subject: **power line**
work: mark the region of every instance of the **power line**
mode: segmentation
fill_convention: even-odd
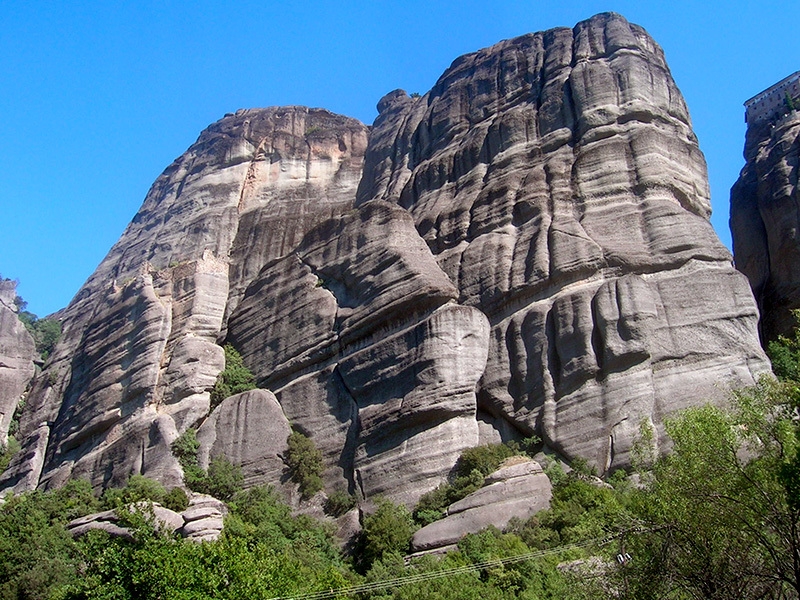
[[[553,549],[536,551],[510,557],[489,560],[453,568],[416,574],[348,587],[297,595],[276,597],[269,600],[322,600],[329,599],[344,595],[348,596],[360,593],[398,587],[412,583],[424,582],[494,566],[502,566],[566,551],[593,545],[604,546],[627,532],[623,532],[606,538],[599,538]]]

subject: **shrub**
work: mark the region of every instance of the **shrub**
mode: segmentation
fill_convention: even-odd
[[[231,499],[236,493],[242,489],[244,479],[242,474],[241,467],[232,463],[224,455],[218,455],[211,459],[204,483],[201,487],[203,491],[219,499],[227,501]]]
[[[189,428],[171,444],[171,449],[173,453],[177,458],[184,472],[184,482],[191,490],[199,492],[204,483],[206,476],[205,472],[199,467],[197,454],[199,450],[199,443],[196,437],[196,430],[193,428]]]
[[[185,491],[178,487],[174,487],[164,497],[162,501],[162,505],[167,508],[176,512],[183,512],[189,505],[189,499]]]
[[[338,517],[343,515],[355,507],[357,503],[356,498],[344,491],[338,490],[331,493],[326,500],[324,509],[326,513],[334,517]]]
[[[231,344],[224,345],[225,361],[225,367],[219,375],[211,392],[210,399],[210,408],[212,410],[222,402],[226,398],[236,394],[256,388],[255,377],[251,371],[244,365],[242,357]]]
[[[413,534],[416,528],[408,509],[401,505],[396,505],[388,500],[380,498],[377,501],[377,510],[364,518],[362,536],[363,552],[362,556],[366,567],[389,553],[405,553],[408,549]]]
[[[7,444],[4,446],[0,446],[0,473],[4,472],[8,467],[13,456],[20,450],[21,446],[13,436],[9,436]]]
[[[477,470],[485,477],[498,468],[505,459],[520,452],[504,444],[486,444],[486,445],[465,449],[456,464],[455,470],[457,475],[462,476],[468,476],[473,470]]]
[[[416,522],[423,526],[444,517],[445,508],[452,504],[483,487],[484,477],[480,471],[474,469],[469,475],[456,477],[452,482],[442,484],[433,490],[423,495],[414,509],[413,516]]]
[[[129,478],[128,482],[124,488],[109,488],[104,491],[102,498],[102,502],[105,508],[110,509],[118,508],[131,503],[143,501],[149,501],[161,503],[166,495],[164,487],[158,482],[154,480],[138,474],[134,474]]]
[[[312,440],[298,431],[292,431],[287,440],[288,448],[286,455],[286,461],[289,467],[291,477],[298,485],[303,498],[308,499],[323,488],[322,476],[324,468],[321,452],[317,449]]]
[[[231,463],[225,456],[221,455],[212,458],[207,473],[199,465],[198,459],[199,443],[197,439],[195,429],[190,428],[172,443],[171,450],[178,459],[184,472],[184,482],[192,491],[210,494],[215,497],[224,500],[228,500],[243,487],[243,475],[239,466]]]
[[[27,303],[21,297],[17,296],[15,300],[18,310],[18,318],[24,325],[34,339],[36,349],[45,361],[61,337],[62,329],[60,322],[54,319],[45,318],[40,320],[35,314],[25,310]]]
[[[785,336],[781,335],[775,340],[770,341],[767,348],[767,353],[772,363],[773,372],[780,380],[800,381],[800,328],[796,327],[792,336]],[[796,323],[800,323],[800,311],[794,310],[792,313]]]
[[[482,487],[485,477],[497,469],[507,457],[525,453],[524,447],[529,452],[541,441],[537,438],[533,437],[522,441],[505,444],[489,444],[464,450],[458,460],[454,469],[454,475],[450,481],[423,495],[413,511],[414,521],[423,526],[443,518],[445,509],[451,504],[460,500]]]

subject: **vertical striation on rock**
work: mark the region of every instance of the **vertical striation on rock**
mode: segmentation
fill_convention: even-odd
[[[582,456],[602,470],[627,464],[630,447],[642,421],[659,423],[665,413],[720,396],[717,381],[752,383],[754,375],[768,368],[755,336],[757,312],[744,280],[731,267],[729,254],[716,237],[708,220],[710,209],[705,162],[692,130],[686,106],[672,79],[660,48],[642,29],[609,12],[567,28],[522,36],[457,59],[427,95],[413,100],[398,90],[383,98],[371,136],[357,203],[381,199],[407,208],[442,269],[459,288],[459,302],[483,310],[491,324],[489,360],[478,390],[479,409],[526,435],[536,433],[567,458]]]
[[[18,310],[15,303],[16,295],[16,285],[15,281],[0,279],[0,447],[5,447],[12,418],[20,400],[35,372],[34,361],[37,357],[34,340],[18,317]]]
[[[23,452],[0,481],[0,487],[18,489],[59,485],[71,477],[88,477],[96,487],[121,484],[133,473],[141,473],[171,485],[181,484],[181,471],[169,445],[183,431],[201,421],[209,412],[209,392],[224,364],[224,353],[217,343],[224,335],[226,318],[253,277],[266,263],[290,251],[310,228],[352,206],[367,138],[367,128],[358,121],[320,109],[285,107],[236,111],[212,125],[155,182],[130,225],[67,308],[58,314],[65,331],[43,374],[35,381],[21,425]]]
[[[630,447],[643,421],[658,425],[669,411],[720,397],[719,381],[747,383],[768,367],[756,335],[757,312],[749,288],[707,221],[710,210],[705,162],[693,134],[687,110],[658,46],[642,29],[611,13],[575,25],[509,40],[456,60],[427,95],[415,99],[398,90],[382,98],[373,128],[320,109],[293,107],[238,111],[214,124],[158,178],[124,235],[60,316],[65,334],[34,385],[21,424],[23,452],[0,481],[0,489],[61,485],[68,477],[87,476],[97,488],[120,483],[137,472],[177,486],[182,475],[169,443],[191,426],[198,426],[202,463],[218,452],[241,464],[249,485],[282,479],[281,452],[291,425],[313,439],[325,459],[325,486],[369,498],[381,494],[409,505],[445,479],[463,449],[481,443],[536,434],[565,458],[583,457],[603,471],[628,464]],[[223,366],[222,342],[233,343],[263,389],[227,399],[209,415],[209,391]]]
[[[800,112],[792,111],[771,120],[757,121],[748,125],[744,153],[746,164],[731,191],[731,214],[730,219],[736,267],[747,276],[761,311],[761,333],[765,342],[790,333],[796,323],[790,311],[800,308],[800,271],[796,268],[800,260],[800,215],[797,208],[800,197],[798,185],[798,168],[800,153]]]

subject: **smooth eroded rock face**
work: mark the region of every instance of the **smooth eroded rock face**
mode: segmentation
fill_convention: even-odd
[[[748,384],[768,367],[755,335],[757,312],[745,282],[731,266],[729,253],[717,239],[707,218],[710,212],[705,163],[690,125],[687,109],[671,77],[660,48],[642,29],[613,14],[602,14],[576,26],[523,36],[457,59],[428,94],[415,100],[398,91],[382,99],[370,141],[357,202],[388,201],[407,208],[439,264],[459,289],[459,302],[482,310],[492,323],[488,362],[478,390],[479,409],[524,435],[540,434],[547,444],[568,458],[583,456],[602,471],[629,463],[629,450],[642,422],[660,424],[663,414],[723,395],[716,382]]]
[[[800,239],[798,235],[800,220],[797,210],[800,193],[797,170],[800,158],[800,113],[793,111],[773,122],[760,122],[748,127],[744,153],[746,164],[731,191],[731,226],[736,267],[747,276],[761,311],[761,331],[765,342],[782,335],[790,334],[796,323],[791,311],[800,308]]]
[[[563,458],[583,457],[603,471],[625,465],[642,422],[660,426],[666,413],[725,394],[719,384],[748,383],[768,367],[756,335],[757,312],[749,289],[708,223],[709,205],[705,166],[682,99],[658,46],[642,29],[613,14],[602,14],[576,25],[509,40],[456,60],[427,95],[415,99],[398,90],[382,98],[374,127],[319,109],[292,107],[238,111],[214,124],[158,178],[127,231],[60,317],[65,333],[31,392],[21,424],[24,448],[0,483],[16,490],[59,485],[71,477],[88,477],[97,488],[124,482],[131,473],[143,473],[172,486],[180,483],[181,471],[169,444],[190,427],[200,427],[201,463],[218,452],[242,465],[248,485],[279,481],[282,445],[291,425],[311,438],[323,454],[325,487],[369,498],[380,494],[408,505],[445,480],[462,450],[480,443],[538,435]],[[209,391],[224,365],[221,343],[233,343],[263,390],[228,399],[209,416]]]
[[[35,348],[34,340],[18,317],[18,311],[14,302],[16,297],[16,285],[14,281],[0,279],[0,446],[5,446],[9,429],[14,412],[35,371],[34,359],[38,358]]]
[[[226,399],[209,415],[197,432],[197,439],[200,446],[198,457],[201,468],[207,469],[211,459],[216,456],[224,456],[234,464],[241,466],[245,487],[272,484],[281,481],[285,468],[283,457],[287,449],[287,440],[291,432],[289,424],[274,395],[270,391],[257,389],[237,394]]]
[[[0,487],[22,490],[37,486],[57,486],[72,477],[88,477],[96,488],[122,484],[133,472],[156,478],[170,486],[181,484],[182,472],[170,449],[171,442],[188,428],[199,424],[209,412],[209,392],[224,365],[224,354],[218,343],[224,336],[226,318],[253,277],[264,264],[289,252],[309,229],[352,206],[367,139],[367,128],[357,121],[319,109],[286,107],[239,111],[215,123],[157,179],[127,230],[67,308],[57,314],[65,330],[42,375],[35,380],[21,424],[23,451],[0,480]]]
[[[328,486],[343,487],[367,497],[382,493],[410,504],[443,479],[463,449],[478,444],[475,389],[487,359],[488,323],[477,309],[453,304],[458,291],[437,264],[406,210],[378,200],[312,229],[294,253],[265,266],[246,292],[229,322],[228,337],[259,376],[259,384],[274,390],[290,422],[311,437],[326,457]]]

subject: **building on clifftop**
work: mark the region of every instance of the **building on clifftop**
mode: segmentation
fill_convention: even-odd
[[[745,102],[745,122],[751,126],[757,123],[779,117],[788,109],[786,101],[787,94],[793,101],[800,96],[800,71],[797,71],[756,95]]]

